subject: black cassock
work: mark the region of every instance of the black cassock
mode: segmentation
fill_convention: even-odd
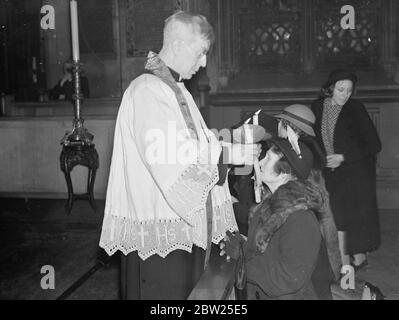
[[[168,254],[165,259],[155,254],[144,261],[138,257],[137,251],[131,253],[126,256],[122,254],[121,273],[121,298],[128,300],[186,300],[203,272],[203,267],[205,251],[194,244],[192,254],[182,250],[176,250]]]

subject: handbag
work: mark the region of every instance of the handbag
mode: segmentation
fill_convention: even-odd
[[[247,292],[247,274],[245,262],[245,257],[243,245],[243,242],[239,242],[239,256],[236,264],[235,275],[235,285],[234,283],[235,294],[236,300],[247,300],[248,297]]]

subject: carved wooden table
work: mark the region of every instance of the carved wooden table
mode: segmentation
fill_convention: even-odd
[[[63,146],[63,148],[60,157],[60,163],[61,169],[64,173],[66,179],[68,190],[68,198],[65,209],[68,216],[71,212],[74,200],[80,200],[78,199],[88,200],[94,211],[96,211],[96,206],[93,194],[94,184],[97,170],[99,166],[99,157],[94,145],[93,143],[92,145],[76,146]],[[87,192],[84,194],[74,194],[72,182],[70,174],[73,169],[77,165],[87,166],[89,170],[87,185]]]

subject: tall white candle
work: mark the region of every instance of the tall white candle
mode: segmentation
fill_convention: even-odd
[[[253,123],[254,125],[258,125],[258,116],[256,113],[253,118]]]
[[[253,123],[254,125],[258,125],[259,124],[258,121],[258,116],[261,111],[261,109],[260,109],[254,114],[253,119]]]
[[[253,143],[253,130],[250,128],[248,124],[244,124],[244,143],[251,144]]]
[[[260,203],[261,201],[261,192],[260,188],[262,183],[261,181],[260,172],[260,166],[258,158],[256,158],[254,162],[254,170],[255,174],[254,176],[255,180],[254,184],[255,200],[256,203]],[[258,116],[261,110],[260,108],[254,115],[253,118],[253,125],[259,125],[259,123]]]
[[[74,61],[78,61],[80,60],[79,49],[79,44],[78,23],[78,19],[77,4],[76,0],[71,0],[70,3],[71,24],[72,44],[72,49],[73,59]]]

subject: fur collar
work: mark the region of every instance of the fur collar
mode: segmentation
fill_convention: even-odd
[[[323,205],[323,195],[319,187],[308,181],[300,180],[292,180],[280,187],[272,194],[268,194],[264,199],[254,210],[259,213],[260,217],[258,226],[255,232],[255,243],[259,252],[263,253],[266,249],[271,237],[286,221],[291,214],[299,210],[308,210],[319,211]]]

